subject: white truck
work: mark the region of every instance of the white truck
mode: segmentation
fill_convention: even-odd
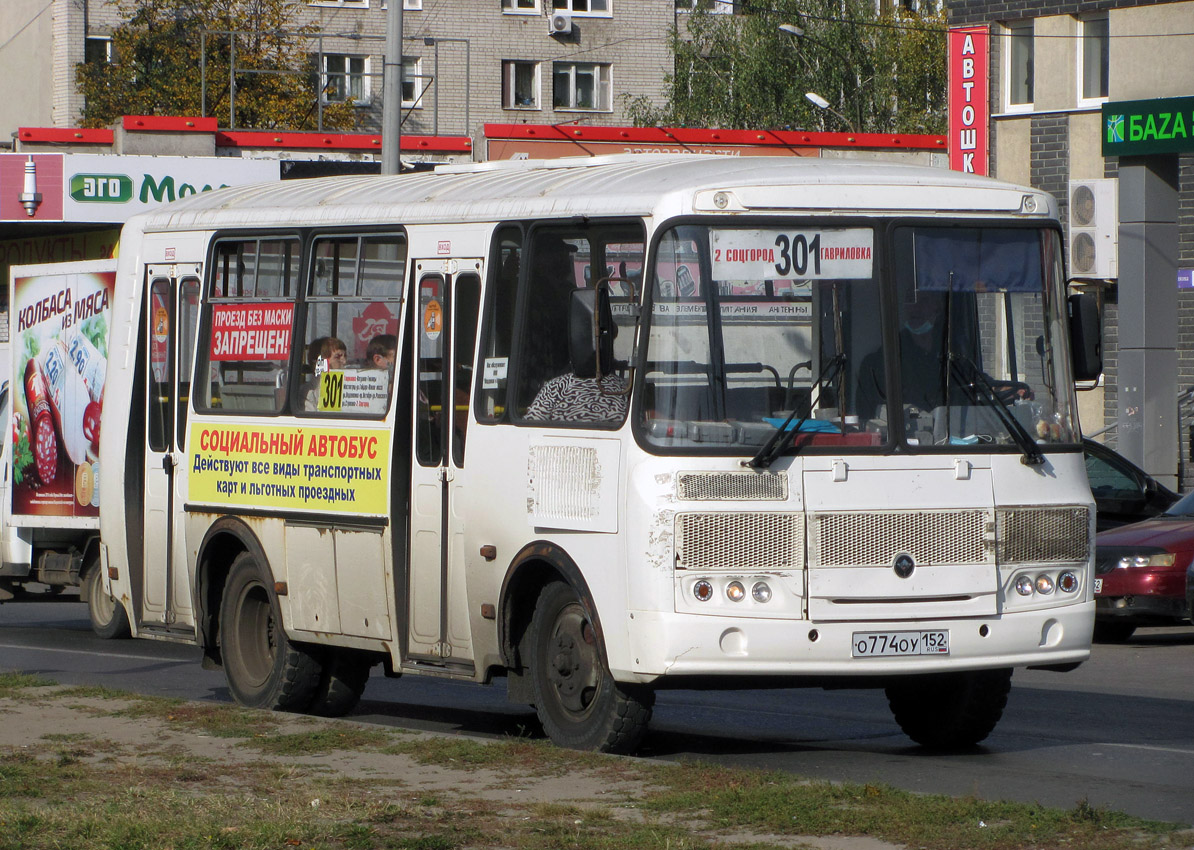
[[[94,261],[17,266],[10,268],[8,321],[0,345],[0,415],[9,422],[3,436],[3,477],[0,498],[0,601],[77,599],[65,589],[79,587],[78,599],[87,603],[94,632],[107,639],[130,634],[126,612],[103,591],[99,554],[99,439],[117,260]]]

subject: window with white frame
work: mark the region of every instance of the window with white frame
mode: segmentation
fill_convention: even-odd
[[[85,40],[85,54],[84,61],[88,64],[110,64],[114,62],[114,49],[112,40],[108,37],[88,36]]]
[[[532,61],[507,60],[502,62],[503,76],[503,109],[540,109],[540,63]]]
[[[539,0],[502,0],[502,12],[508,14],[538,14],[540,11]]]
[[[554,10],[568,13],[579,16],[610,16],[611,12],[610,8],[611,0],[552,0]]]
[[[1101,103],[1107,100],[1109,88],[1109,22],[1106,16],[1084,18],[1079,20],[1079,47],[1078,56],[1079,104]]]
[[[424,94],[428,86],[428,81],[423,74],[423,67],[421,58],[403,57],[402,84],[402,107],[407,108],[422,108]]]
[[[326,102],[346,102],[350,100],[359,105],[367,104],[369,100],[368,60],[366,57],[341,54],[324,54],[323,59],[323,97]]]
[[[553,66],[553,105],[556,109],[567,110],[612,111],[610,75],[610,64],[555,62]]]
[[[698,8],[702,8],[712,13],[732,14],[734,10],[735,0],[675,0],[675,8],[676,12],[689,12]]]
[[[1032,21],[1012,23],[1007,26],[1006,54],[1005,99],[1006,111],[1032,111],[1034,99],[1034,25]]]

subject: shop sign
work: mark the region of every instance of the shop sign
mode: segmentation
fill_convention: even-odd
[[[1102,104],[1102,153],[1105,157],[1194,152],[1194,97],[1179,97],[1147,100],[1111,102]]]

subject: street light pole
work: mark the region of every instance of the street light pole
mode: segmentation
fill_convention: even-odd
[[[841,63],[843,68],[847,70],[851,69],[851,62],[841,51],[829,44],[806,34],[802,27],[792,24],[778,24],[778,29],[799,39],[805,39],[834,54]],[[814,92],[806,93],[807,98],[819,107],[827,110],[838,116],[847,126],[851,132],[859,132],[855,125],[841,113],[831,107],[827,100]],[[861,88],[861,77],[855,69],[856,86],[853,97],[858,119],[857,127],[862,128],[865,123],[863,116],[862,104],[859,96]]]
[[[810,91],[805,94],[806,98],[815,105],[820,108],[830,112],[843,121],[849,129],[852,134],[857,132],[852,122],[845,116],[831,106],[827,99],[815,92]]]
[[[401,170],[400,152],[401,144],[403,58],[402,57],[403,26],[402,15],[404,0],[390,0],[387,11],[387,22],[383,65],[382,114],[382,141],[381,174],[399,174]]]

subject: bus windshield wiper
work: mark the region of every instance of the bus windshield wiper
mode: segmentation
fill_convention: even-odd
[[[995,391],[986,375],[966,356],[950,352],[949,359],[951,372],[961,386],[968,391],[972,398],[980,401],[994,412],[1013,440],[1023,453],[1022,463],[1033,466],[1043,464],[1045,460],[1044,456],[1036,442],[1011,411],[1008,405]]]
[[[810,419],[811,413],[801,416],[794,427],[789,427],[796,418],[796,408],[790,414],[754,456],[748,461],[743,461],[742,465],[756,470],[768,468],[781,453],[793,442],[803,426]],[[836,355],[827,362],[811,388],[810,398],[816,397],[818,388],[832,379],[836,373],[844,367],[846,357],[844,352]]]

